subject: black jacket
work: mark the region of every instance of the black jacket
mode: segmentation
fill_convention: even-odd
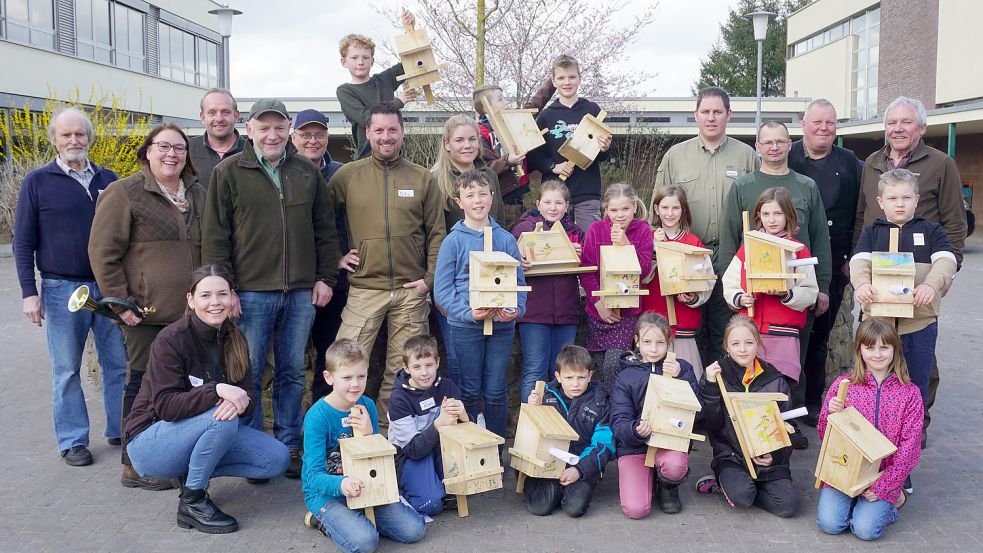
[[[448,378],[439,377],[429,389],[424,390],[413,387],[409,382],[410,377],[406,369],[400,369],[395,376],[390,397],[388,414],[389,420],[388,439],[397,449],[397,454],[395,459],[398,475],[402,474],[402,469],[407,459],[420,460],[432,454],[440,454],[440,439],[439,434],[433,423],[439,414],[442,401],[446,398],[461,399],[460,388]]]
[[[552,171],[553,164],[560,164],[568,160],[559,154],[559,149],[572,134],[586,114],[597,116],[600,112],[600,108],[597,104],[580,97],[572,107],[564,106],[559,100],[555,101],[540,112],[536,119],[537,128],[549,130],[545,135],[546,145],[529,152],[527,158],[530,169],[541,172],[544,180],[555,177]],[[594,162],[585,170],[575,167],[572,174],[565,182],[570,192],[571,199],[574,203],[600,199],[601,189],[600,163],[610,158],[611,149],[606,152],[600,152]]]
[[[614,457],[614,445],[612,441],[612,433],[609,423],[610,406],[607,394],[596,382],[590,382],[586,391],[581,395],[572,399],[565,395],[560,384],[555,378],[546,387],[542,404],[555,407],[577,433],[580,438],[570,446],[570,453],[580,456],[576,467],[582,478],[595,479],[602,477],[604,466]]]

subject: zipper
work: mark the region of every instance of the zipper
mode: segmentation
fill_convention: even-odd
[[[387,248],[389,271],[389,285],[391,298],[394,294],[395,290],[393,272],[392,246],[389,213],[389,188],[388,184],[389,172],[389,161],[383,161],[384,177],[384,188],[383,192],[384,202],[384,210]]]
[[[282,244],[283,252],[283,291],[285,295],[288,291],[288,262],[286,212],[284,195],[282,188],[285,184],[283,177],[285,176],[281,170],[281,187],[278,191],[280,200],[281,214],[282,236],[283,240]]]
[[[881,383],[877,383],[875,394],[874,419],[874,425],[879,431],[879,406],[881,387],[883,383],[882,381]]]

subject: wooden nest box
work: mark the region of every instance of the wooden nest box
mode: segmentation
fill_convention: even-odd
[[[494,251],[492,247],[492,227],[484,227],[484,249],[480,251],[471,251],[469,255],[469,304],[472,309],[493,308],[518,309],[518,291],[531,291],[531,286],[518,286],[518,268],[521,263],[504,252]],[[484,335],[492,335],[493,319],[484,319]]]
[[[630,245],[605,245],[600,247],[600,290],[594,291],[593,296],[602,298],[602,305],[608,309],[635,308],[639,307],[640,301],[639,296],[648,295],[649,291],[640,287],[641,269],[634,246]]]
[[[346,497],[348,509],[365,509],[366,516],[375,524],[373,507],[393,503],[399,501],[399,492],[394,461],[396,450],[387,439],[379,434],[363,436],[357,430],[354,437],[340,440],[339,445],[342,458],[343,474],[361,481],[364,486],[359,497]]]
[[[568,452],[570,442],[579,439],[579,436],[555,407],[544,405],[531,405],[524,403],[520,407],[520,412],[513,447],[509,449],[510,456],[510,466],[519,472],[516,491],[521,492],[523,488],[525,477],[558,479],[570,460]],[[545,382],[538,380],[536,388],[541,398],[545,390]],[[557,456],[564,453],[564,460]]]
[[[534,231],[522,232],[518,240],[518,248],[525,259],[531,263],[533,267],[523,272],[526,277],[557,274],[573,274],[597,271],[597,266],[580,267],[580,259],[560,221],[556,221],[549,230],[545,230],[541,222],[537,223]]]
[[[583,170],[587,170],[600,153],[599,138],[613,136],[613,130],[603,123],[607,112],[602,110],[597,117],[590,114],[584,116],[573,133],[558,150],[559,154]],[[562,175],[561,180],[567,180]]]
[[[676,325],[674,295],[684,293],[698,293],[712,290],[716,280],[710,257],[712,250],[679,242],[665,241],[656,241],[655,245],[656,263],[661,294],[666,297],[669,324]]]
[[[890,228],[889,252],[871,252],[871,284],[876,294],[877,300],[863,309],[871,316],[909,318],[914,316],[915,263],[912,252],[898,252],[899,228]]]
[[[445,493],[457,495],[459,516],[464,517],[468,516],[467,496],[501,488],[503,470],[500,460],[498,446],[504,443],[504,439],[472,422],[463,422],[439,428],[441,450],[444,478]]]
[[[687,381],[657,374],[651,374],[649,380],[642,411],[642,420],[648,421],[652,428],[652,433],[647,441],[650,453],[655,448],[679,451],[684,453],[689,451],[690,440],[705,441],[704,436],[692,432],[695,415],[703,408]],[[654,467],[654,454],[646,457],[650,457]],[[674,355],[671,351],[667,356]]]
[[[752,393],[735,393],[727,391],[722,377],[718,375],[717,380],[725,407],[739,441],[746,465],[752,478],[757,478],[755,467],[751,459],[791,445],[789,434],[776,402],[789,400],[785,394],[756,392]]]
[[[494,111],[487,97],[482,97],[481,101],[490,123],[502,147],[503,153],[522,155],[545,144],[544,134],[549,131],[546,129],[539,130],[533,115],[539,110],[533,109],[520,109],[500,111]]]
[[[430,85],[440,81],[440,69],[445,68],[446,64],[437,64],[432,48],[432,44],[425,30],[415,28],[411,26],[405,26],[406,33],[402,35],[397,35],[394,39],[397,52],[404,70],[404,74],[397,77],[397,81],[405,81],[406,88],[415,88],[422,87],[428,104],[434,104],[434,99]]]

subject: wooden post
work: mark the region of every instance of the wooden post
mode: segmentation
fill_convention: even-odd
[[[489,226],[484,228],[484,237],[483,248],[485,252],[489,252],[493,251],[492,228]],[[493,335],[493,317],[484,319],[483,331],[483,335],[488,336]]]
[[[733,412],[734,408],[731,404],[729,393],[726,389],[726,384],[721,374],[718,374],[715,378],[720,390],[722,400],[732,425],[734,425],[735,434],[737,435],[743,458],[745,462],[752,479],[758,478],[753,463],[747,452],[748,448],[742,431],[737,427],[736,414]]]
[[[456,495],[458,506],[458,514],[460,518],[469,517],[468,499],[468,495]]]
[[[366,516],[374,526],[376,522],[374,515],[374,507],[365,507],[364,512]],[[353,437],[361,437],[364,435],[361,429],[355,426],[352,426]],[[360,412],[360,410],[353,406],[352,410],[350,412],[350,416],[354,416]]]
[[[836,398],[845,406],[845,405],[849,383],[849,378],[840,381]],[[891,239],[896,241],[892,245],[896,248],[897,244],[896,242],[898,229],[892,227],[891,232]],[[824,438],[819,457],[821,461],[824,457],[826,448],[826,441]],[[815,488],[820,490],[822,482],[818,477],[815,482]],[[829,427],[827,424],[827,432],[829,432]]]
[[[890,228],[889,243],[889,252],[894,253],[898,251],[899,243],[899,228],[895,227]]]
[[[742,214],[743,231],[745,236],[750,230],[750,221],[749,212],[745,211]],[[742,237],[742,241],[745,248],[745,273],[746,271],[748,255],[747,246],[747,240]],[[754,306],[753,304],[747,308],[748,317],[754,318]],[[750,289],[750,284],[747,285]]]
[[[668,320],[671,326],[676,326],[677,322],[675,308],[675,301],[673,295],[668,295],[670,296],[665,296],[666,300]]]
[[[644,462],[646,466],[651,468],[655,466],[655,457],[657,448],[652,447],[648,447],[646,453],[646,457]],[[664,361],[676,361],[676,353],[669,351],[666,355]],[[663,375],[669,378],[673,378],[664,374]],[[672,297],[667,297],[670,298],[670,302]]]

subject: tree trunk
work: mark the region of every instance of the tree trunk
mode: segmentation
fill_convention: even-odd
[[[487,14],[485,8],[485,0],[477,0],[476,7],[477,20],[476,23],[476,57],[475,80],[475,88],[483,85],[485,77],[485,29]]]

